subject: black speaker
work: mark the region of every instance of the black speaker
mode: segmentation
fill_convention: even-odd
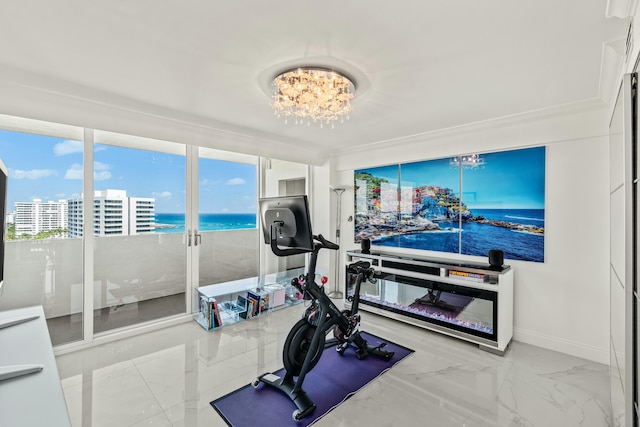
[[[502,250],[497,250],[493,249],[495,250],[490,250],[488,254],[488,260],[491,267],[495,269],[501,269],[504,263],[504,254]]]
[[[370,239],[362,239],[361,242],[361,251],[366,254],[370,253],[371,243]]]

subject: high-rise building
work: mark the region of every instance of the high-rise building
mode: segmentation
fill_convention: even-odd
[[[43,203],[41,199],[34,199],[30,202],[15,202],[15,212],[13,220],[15,227],[15,232],[18,236],[24,234],[36,235],[37,233],[59,229],[66,229],[68,222],[68,206],[66,200],[60,200],[56,202],[51,201]]]
[[[152,232],[155,227],[155,198],[148,198],[128,197],[125,190],[117,190],[110,189],[106,190],[95,191],[93,204],[94,236],[129,235],[133,235]],[[83,203],[81,199],[72,199],[68,201],[69,209],[69,237],[81,237],[83,233],[83,221],[82,217]]]

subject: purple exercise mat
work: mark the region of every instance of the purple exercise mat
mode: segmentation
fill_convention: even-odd
[[[348,348],[342,357],[332,347],[325,349],[318,363],[312,371],[307,374],[302,388],[316,405],[315,412],[297,422],[292,419],[292,413],[297,408],[287,395],[262,383],[255,390],[250,384],[209,403],[219,413],[229,426],[238,427],[288,426],[301,427],[310,425],[414,351],[367,333],[363,331],[362,336],[374,347],[383,342],[387,343],[386,350],[396,352],[388,362],[373,355],[358,361],[353,348]],[[282,377],[284,368],[274,373]]]

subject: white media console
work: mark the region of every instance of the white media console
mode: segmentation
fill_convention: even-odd
[[[71,423],[67,409],[66,403],[58,372],[42,305],[0,312],[0,324],[7,326],[0,329],[0,369],[4,368],[5,373],[16,367],[23,367],[21,375],[8,375],[0,383],[0,426],[29,426],[70,427]],[[30,369],[35,365],[39,369]]]
[[[376,271],[376,283],[364,282],[361,287],[360,309],[378,314],[475,343],[485,350],[503,355],[513,336],[513,271],[510,266],[492,267],[486,264],[439,258],[402,255],[395,253],[373,250],[369,253],[346,251],[347,264],[362,260],[370,262]],[[347,270],[345,300],[345,306],[350,307],[348,297],[354,293],[354,279]]]

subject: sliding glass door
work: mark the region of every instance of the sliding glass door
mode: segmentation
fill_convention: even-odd
[[[199,246],[198,261],[198,285],[201,286],[257,276],[259,272],[259,233],[257,213],[257,191],[258,157],[233,153],[201,147],[198,149],[197,174],[197,220],[197,241]]]
[[[186,147],[182,144],[126,136],[96,131],[94,147],[94,192],[92,201],[93,215],[94,332],[98,333],[186,313],[186,286],[187,247],[184,243],[186,226]]]
[[[194,288],[305,266],[305,256],[277,258],[263,245],[258,215],[258,197],[280,196],[306,193],[309,185],[306,165],[176,143],[0,115],[0,157],[9,168],[4,286],[0,295],[0,311],[35,305],[43,305],[54,346],[93,340],[93,336],[191,313]]]

